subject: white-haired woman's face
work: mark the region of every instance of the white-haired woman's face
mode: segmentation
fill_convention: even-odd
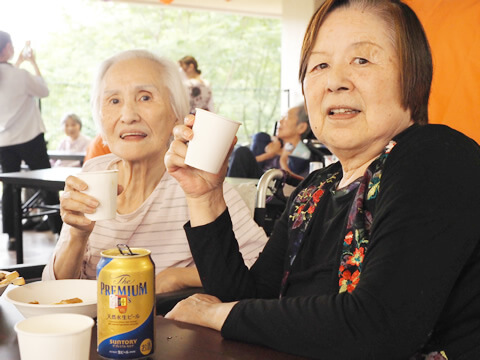
[[[139,161],[151,158],[160,161],[159,157],[163,156],[167,149],[167,145],[176,119],[169,102],[169,92],[163,84],[161,72],[157,63],[152,60],[140,58],[119,61],[110,67],[105,74],[100,87],[100,96],[101,120],[107,142],[112,152],[127,161]]]
[[[64,125],[64,130],[66,135],[75,140],[79,137],[81,129],[81,127],[79,123],[70,117],[68,117],[65,122]]]
[[[398,56],[390,35],[390,30],[386,23],[374,13],[353,7],[336,9],[326,18],[320,29],[308,62],[304,86],[305,97],[312,129],[317,138],[339,157],[352,157],[367,151],[379,153],[391,138],[413,123],[409,111],[405,110],[401,104],[400,75]]]

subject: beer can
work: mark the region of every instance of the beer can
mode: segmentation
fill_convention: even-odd
[[[140,359],[145,358],[154,353],[155,286],[155,267],[150,255],[150,250],[138,248],[131,248],[121,245],[116,248],[106,250],[101,253],[101,259],[96,267],[97,284],[97,353],[105,359]]]

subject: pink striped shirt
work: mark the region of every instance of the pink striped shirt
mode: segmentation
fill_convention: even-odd
[[[183,226],[189,219],[188,209],[184,193],[175,179],[166,172],[152,193],[140,207],[130,214],[117,214],[115,219],[109,220],[97,221],[89,239],[83,260],[81,278],[96,279],[96,266],[100,258],[100,252],[106,249],[114,248],[118,244],[126,243],[131,247],[147,248],[151,250],[157,273],[169,267],[185,267],[194,265]],[[241,252],[248,266],[252,265],[265,245],[267,238],[264,230],[255,223],[247,206],[235,189],[231,185],[224,183],[224,196],[232,219],[233,229],[237,238]],[[116,163],[120,160],[114,153],[87,160],[82,171],[91,171],[116,168]],[[70,226],[64,223],[52,258],[44,269],[43,280],[54,279],[53,265],[55,254],[62,245],[66,244],[70,237]]]

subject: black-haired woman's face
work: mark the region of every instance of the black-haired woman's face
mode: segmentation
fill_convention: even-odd
[[[353,156],[367,150],[379,153],[391,138],[412,124],[409,111],[405,110],[401,104],[399,63],[394,46],[389,36],[389,29],[382,19],[370,11],[361,10],[354,8],[339,8],[328,16],[320,29],[309,60],[304,85],[305,97],[312,129],[317,138],[338,156]]]

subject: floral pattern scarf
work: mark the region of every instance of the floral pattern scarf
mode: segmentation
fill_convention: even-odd
[[[392,139],[378,157],[371,163],[362,177],[356,182],[350,185],[353,187],[358,185],[352,206],[349,211],[338,272],[339,282],[339,293],[352,292],[359,282],[362,270],[363,261],[367,252],[370,236],[371,225],[373,220],[372,213],[379,190],[382,173],[386,159],[396,143]],[[307,229],[318,205],[325,192],[332,190],[337,183],[340,176],[340,170],[332,173],[323,173],[318,185],[311,185],[299,192],[294,199],[292,205],[294,212],[289,217],[289,235],[291,240],[287,255],[287,262],[281,285],[280,298],[284,296],[287,287],[287,283],[291,268],[300,249]],[[447,356],[444,351],[425,354],[417,353],[409,360],[446,360]]]
[[[386,158],[396,143],[391,140],[383,151],[369,166],[360,180],[352,205],[349,212],[338,273],[339,277],[339,292],[352,292],[359,282],[364,258],[368,247],[370,230],[372,219],[372,209],[374,205],[374,200],[378,193],[382,172]],[[300,191],[294,199],[292,205],[294,212],[289,218],[291,243],[288,252],[288,261],[287,268],[283,275],[280,296],[281,297],[285,294],[287,283],[291,268],[303,242],[304,236],[319,202],[326,191],[330,191],[336,185],[340,175],[340,171],[328,173],[321,178],[319,185],[312,185]]]

